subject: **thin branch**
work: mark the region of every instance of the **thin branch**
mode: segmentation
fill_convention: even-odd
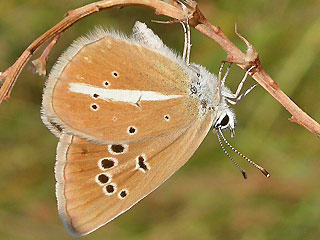
[[[254,49],[250,42],[242,36],[236,32],[236,34],[248,45],[248,49],[245,54],[233,44],[224,34],[220,28],[209,23],[197,6],[196,2],[189,0],[178,0],[187,6],[187,11],[181,9],[180,4],[174,1],[146,0],[104,0],[98,2],[92,3],[77,9],[69,11],[64,19],[33,42],[23,53],[14,64],[5,71],[0,77],[0,83],[4,78],[5,80],[0,90],[0,104],[4,99],[9,100],[12,89],[22,69],[37,49],[47,42],[51,41],[39,61],[42,61],[42,68],[45,68],[46,60],[52,48],[57,37],[76,22],[89,15],[104,9],[112,7],[122,7],[132,5],[140,5],[151,8],[159,15],[164,15],[176,19],[185,19],[187,14],[190,21],[190,25],[219,44],[222,49],[227,53],[227,61],[235,63],[244,70],[246,70],[255,64],[257,66],[256,70],[251,73],[252,77],[262,86],[279,102],[291,113],[292,117],[289,121],[296,122],[320,138],[320,125],[304,112],[284,93],[279,89],[277,85],[264,70],[260,62],[258,53]],[[165,2],[172,2],[172,5],[167,3]]]
[[[244,40],[247,45],[248,49],[247,53],[245,54],[232,43],[224,34],[220,28],[213,25],[207,21],[198,8],[197,8],[194,14],[194,18],[198,20],[196,22],[193,26],[202,33],[215,41],[224,49],[228,56],[227,59],[229,62],[233,62],[246,71],[250,66],[255,65],[257,66],[257,70],[250,75],[265,89],[269,92],[271,96],[277,100],[292,116],[289,120],[292,122],[295,122],[302,126],[320,138],[320,127],[319,123],[314,120],[307,114],[303,111],[280,89],[276,83],[264,70],[259,59],[259,55],[255,51],[250,42],[246,39],[236,32],[238,36]]]
[[[49,55],[52,49],[59,39],[60,38],[60,34],[56,36],[55,36],[51,42],[48,45],[39,58],[32,61],[32,65],[33,64],[35,68],[37,73],[41,76],[47,75],[46,74],[46,66],[48,58]]]

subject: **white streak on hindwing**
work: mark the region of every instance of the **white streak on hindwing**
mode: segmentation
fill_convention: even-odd
[[[122,102],[135,103],[141,101],[160,101],[172,99],[181,97],[184,95],[165,95],[157,92],[151,91],[130,90],[116,89],[105,89],[96,87],[88,84],[80,83],[70,83],[69,91],[71,92],[83,94],[92,96],[94,94],[98,94],[100,99],[108,101]]]

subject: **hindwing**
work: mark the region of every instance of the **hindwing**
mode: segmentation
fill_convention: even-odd
[[[155,189],[183,165],[192,155],[205,137],[211,126],[212,118],[208,116],[202,120],[196,121],[183,130],[148,139],[144,141],[134,142],[126,145],[122,144],[114,145],[104,145],[93,143],[81,138],[67,134],[62,134],[57,151],[56,173],[58,206],[60,215],[67,228],[75,235],[85,235],[107,223],[131,207],[140,200]]]

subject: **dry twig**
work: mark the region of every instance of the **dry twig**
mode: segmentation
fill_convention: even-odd
[[[224,34],[220,28],[209,23],[203,15],[194,1],[190,0],[182,0],[187,7],[187,9],[182,10],[179,4],[172,0],[166,2],[159,0],[104,0],[98,2],[92,3],[77,9],[68,12],[65,18],[33,42],[22,54],[15,63],[4,72],[0,77],[0,81],[5,80],[0,90],[0,104],[4,99],[9,100],[12,89],[22,69],[38,48],[50,40],[50,43],[40,58],[35,61],[38,65],[37,70],[43,73],[46,64],[46,60],[53,46],[63,32],[70,27],[76,22],[85,17],[98,11],[112,7],[122,7],[132,5],[140,5],[154,9],[156,14],[163,15],[176,19],[184,19],[187,13],[190,20],[190,25],[219,44],[222,49],[227,53],[227,61],[235,63],[245,70],[253,65],[257,65],[256,70],[251,73],[252,77],[262,86],[279,102],[289,111],[292,116],[290,121],[298,123],[320,138],[320,125],[304,112],[284,93],[279,89],[277,85],[264,70],[261,65],[258,55],[249,41],[236,32],[241,39],[249,46],[246,54],[236,47]]]
[[[56,36],[53,39],[46,48],[43,52],[41,56],[37,59],[33,60],[32,63],[33,64],[35,68],[37,73],[41,76],[42,76],[46,75],[46,66],[49,55],[52,49],[59,39],[60,38],[60,34]]]

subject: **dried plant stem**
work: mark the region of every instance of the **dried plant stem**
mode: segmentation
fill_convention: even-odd
[[[254,49],[249,49],[252,47],[250,43],[246,42],[248,46],[248,51],[246,55],[234,45],[223,33],[219,27],[214,26],[200,16],[199,19],[200,19],[199,24],[195,26],[195,28],[215,41],[223,48],[228,55],[227,59],[232,62],[238,62],[238,64],[241,68],[246,70],[253,64],[258,65],[258,71],[250,75],[259,83],[259,84],[269,92],[271,96],[277,100],[281,105],[287,109],[287,111],[293,116],[289,119],[291,122],[295,122],[302,126],[320,138],[320,127],[319,123],[314,120],[307,114],[303,111],[285,94],[265,71],[262,67],[259,59],[258,54],[255,54]]]
[[[32,61],[33,64],[36,69],[36,72],[41,76],[46,75],[46,66],[48,58],[49,55],[52,49],[59,39],[60,38],[60,34],[56,36],[53,39],[46,48],[43,52],[39,58]]]
[[[239,37],[243,39],[247,45],[248,49],[246,54],[236,47],[224,34],[220,28],[209,23],[198,8],[196,2],[189,0],[179,0],[186,4],[187,9],[182,10],[179,4],[173,1],[172,5],[160,0],[104,0],[96,2],[68,12],[65,18],[33,42],[23,53],[14,64],[5,71],[0,77],[0,83],[4,78],[5,80],[0,90],[0,104],[4,99],[9,100],[11,91],[22,69],[26,63],[31,57],[37,49],[50,40],[50,43],[40,58],[35,61],[40,65],[40,73],[45,67],[47,58],[53,46],[63,32],[70,27],[76,22],[85,17],[91,14],[110,7],[120,7],[132,5],[140,5],[154,9],[156,14],[168,16],[175,19],[183,19],[188,15],[191,25],[199,31],[213,40],[218,43],[227,54],[227,60],[235,63],[243,69],[247,70],[251,65],[257,65],[256,71],[251,73],[252,77],[262,86],[279,102],[293,115],[290,121],[296,122],[320,138],[320,125],[304,112],[284,93],[279,89],[277,85],[263,69],[258,56],[250,42],[237,33]]]

